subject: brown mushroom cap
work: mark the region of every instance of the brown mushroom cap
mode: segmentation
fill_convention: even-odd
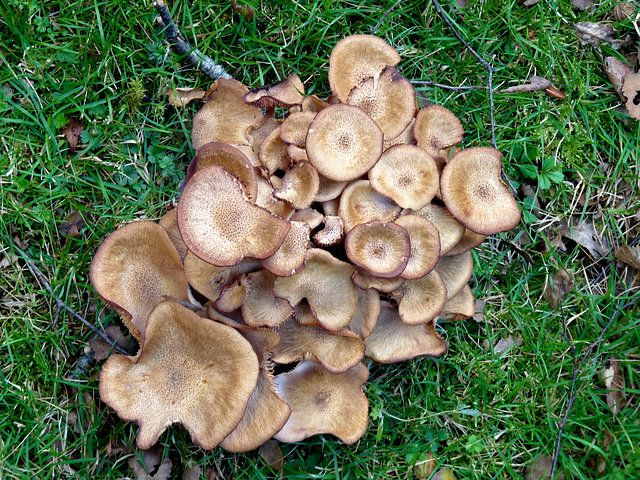
[[[310,226],[304,222],[290,221],[291,227],[277,251],[272,255],[264,259],[260,259],[260,264],[265,268],[275,274],[281,276],[290,276],[303,270],[306,262],[310,233]]]
[[[184,189],[178,208],[178,223],[183,239],[190,250],[205,261],[220,266],[232,266],[246,256],[257,258],[265,258],[273,255],[282,243],[290,228],[289,222],[248,201],[244,195],[241,185],[234,177],[218,166],[213,166],[196,173]]]
[[[108,303],[114,306],[133,335],[139,340],[143,339],[148,315],[167,295],[182,301],[189,301],[187,280],[177,251],[164,229],[154,222],[141,221],[125,225],[109,235],[103,242],[94,256],[90,269],[90,279],[97,293]]]
[[[346,187],[340,199],[340,203],[338,211],[339,216],[343,219],[345,232],[347,232],[356,225],[378,220],[382,222],[389,222],[394,220],[399,216],[401,209],[393,200],[375,191],[368,180],[359,180]]]
[[[278,127],[269,134],[261,143],[258,152],[258,156],[263,167],[271,174],[279,170],[285,171],[289,169],[291,163],[291,159],[288,153],[288,144],[281,139],[280,134],[281,127]]]
[[[302,103],[301,107],[303,112],[312,112],[316,113],[329,105],[329,103],[320,99],[314,95],[310,95],[305,97]]]
[[[158,224],[165,229],[169,237],[179,254],[181,262],[183,261],[187,251],[187,248],[183,241],[178,228],[177,217],[177,208],[170,209],[159,220]]]
[[[242,98],[249,90],[237,80],[219,79],[216,87],[209,97],[207,101],[194,116],[192,134],[193,149],[197,150],[202,146],[210,142],[218,142],[230,144],[250,144],[246,134],[248,128],[252,126],[257,127],[263,118],[262,110],[242,102]]]
[[[383,223],[378,221],[357,225],[350,230],[345,238],[345,248],[347,256],[355,265],[366,270],[372,275],[384,278],[393,278],[399,276],[405,269],[409,259],[411,250],[409,234],[404,228],[394,223]]]
[[[502,162],[502,154],[498,150],[488,147],[474,147],[459,152],[453,156],[444,169],[441,178],[441,188],[443,201],[453,216],[467,228],[479,234],[488,235],[513,229],[520,222],[521,214],[519,208],[506,184],[501,180]]]
[[[294,221],[307,223],[311,229],[315,229],[317,227],[322,223],[324,219],[324,215],[315,209],[310,207],[309,208],[298,210],[291,216],[290,221],[294,223]]]
[[[382,39],[373,35],[351,35],[340,40],[334,47],[330,55],[328,76],[331,89],[334,94],[343,103],[347,102],[349,94],[353,88],[359,85],[366,79],[372,77],[376,79],[387,66],[396,66],[401,59],[397,51]]]
[[[432,157],[423,150],[413,145],[407,145],[401,144],[387,149],[376,164],[367,174],[373,188],[380,193],[392,199],[403,208],[419,209],[427,205],[434,197],[439,186],[439,175],[436,164]]]
[[[463,128],[458,118],[451,111],[444,107],[439,105],[431,105],[420,110],[416,116],[416,120],[413,133],[419,147],[425,149],[432,157],[442,157],[443,153],[441,151],[461,142],[463,138],[464,132]]]
[[[374,120],[383,132],[385,140],[392,139],[400,135],[411,122],[416,114],[415,92],[412,84],[393,67],[387,66],[378,77],[372,77],[365,80],[350,92],[347,103],[359,107]]]
[[[319,177],[320,182],[319,185],[319,189],[314,200],[321,203],[336,199],[343,191],[347,185],[348,182],[336,182],[325,177],[321,175]]]
[[[371,335],[364,340],[366,347],[365,355],[380,363],[393,363],[411,359],[421,356],[429,356],[433,357],[442,355],[447,350],[447,343],[435,331],[435,322],[430,322],[417,325],[408,325],[402,321],[397,309],[392,308],[388,302],[381,302],[381,309],[379,317]]]
[[[247,275],[244,281],[249,293],[242,306],[242,316],[247,325],[254,326],[258,326],[275,327],[286,320],[294,312],[288,301],[284,299],[275,297],[273,293],[273,289],[277,276],[267,270],[262,270]]]
[[[447,209],[433,204],[429,204],[419,210],[413,211],[409,210],[403,211],[401,215],[412,214],[425,218],[435,225],[439,232],[441,248],[440,255],[446,255],[453,247],[459,243],[465,231],[465,227],[453,217]]]
[[[102,368],[99,386],[101,399],[115,410],[120,417],[140,424],[137,440],[138,448],[147,449],[156,443],[163,431],[173,423],[181,423],[186,427],[195,443],[205,449],[214,448],[237,426],[244,414],[246,405],[257,383],[259,368],[259,362],[250,344],[234,329],[203,318],[174,302],[162,301],[149,315],[144,343],[141,354],[135,364],[128,356],[112,355]]]
[[[409,260],[405,269],[399,276],[408,279],[413,279],[420,278],[429,273],[435,266],[439,260],[440,252],[440,236],[438,230],[431,222],[424,218],[414,215],[406,215],[398,218],[395,222],[406,230],[409,234],[411,247],[411,252]]]
[[[447,301],[447,302],[440,313],[441,320],[454,321],[458,321],[465,320],[474,316],[475,312],[475,299],[472,291],[469,285],[465,285],[459,293]]]
[[[328,215],[324,217],[324,228],[316,233],[313,238],[315,244],[322,247],[329,247],[338,245],[343,242],[344,234],[344,226],[341,217],[333,215]]]
[[[294,112],[282,123],[280,132],[281,138],[284,142],[295,145],[299,147],[304,147],[306,142],[306,138],[309,127],[316,116],[316,112]]]
[[[307,161],[300,161],[290,168],[286,173],[282,180],[282,185],[274,191],[274,196],[279,199],[284,200],[292,204],[295,209],[303,209],[309,207],[314,200],[319,188],[319,178],[318,173],[314,167]]]
[[[364,270],[356,270],[352,277],[353,282],[358,288],[365,289],[373,288],[382,293],[389,293],[401,287],[406,280],[402,277],[388,278],[383,278],[374,276]]]
[[[358,287],[358,309],[356,314],[347,328],[359,336],[363,340],[370,336],[375,325],[380,311],[380,294],[376,289],[372,288],[364,289]]]
[[[458,255],[474,248],[480,245],[486,240],[487,236],[485,235],[478,234],[466,228],[461,240],[445,255]]]
[[[426,323],[433,321],[443,308],[447,301],[447,290],[445,284],[436,271],[433,271],[421,278],[406,281],[400,288],[392,293],[392,298],[397,299],[399,314],[403,322],[410,325],[414,325]]]
[[[440,258],[434,270],[438,273],[444,282],[447,289],[447,299],[451,299],[460,292],[470,279],[473,273],[473,258],[471,252],[467,252],[454,256],[444,256]]]
[[[276,280],[274,288],[275,296],[287,299],[293,307],[306,298],[318,321],[323,327],[334,331],[341,330],[347,326],[354,316],[357,310],[357,292],[351,278],[355,268],[351,265],[334,258],[329,252],[315,248],[308,249],[307,264],[302,271],[289,277],[281,277]]]
[[[300,105],[304,98],[304,86],[298,75],[294,73],[278,83],[271,85],[254,89],[244,95],[243,100],[259,108],[270,109],[279,106],[288,108],[294,105]]]
[[[327,107],[318,113],[309,128],[306,140],[307,154],[311,163],[321,175],[338,182],[354,180],[366,173],[378,160],[382,153],[383,133],[373,120],[359,107],[343,104],[338,104]]]
[[[402,133],[396,137],[391,139],[385,140],[383,143],[383,150],[385,151],[395,145],[402,144],[413,144],[413,130],[415,122],[415,119],[412,120]]]
[[[322,366],[312,361],[306,361],[299,364],[293,371],[275,377],[276,389],[291,407],[291,416],[281,431],[273,437],[283,442],[298,442],[313,435],[327,433],[334,435],[347,444],[355,443],[365,432],[368,426],[368,401],[362,389],[369,375],[368,370],[361,362],[343,373],[336,374],[331,373]]]

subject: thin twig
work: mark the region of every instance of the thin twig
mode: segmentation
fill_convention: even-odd
[[[437,87],[450,90],[456,91],[467,90],[471,90],[486,89],[489,87],[483,86],[454,86],[442,84],[437,83],[432,81],[410,80],[410,84],[418,84]]]
[[[402,0],[397,0],[395,4],[383,14],[383,15],[374,27],[370,30],[371,34],[375,34],[377,30],[389,14],[400,4]]]
[[[38,269],[33,261],[29,259],[26,253],[15,244],[13,246],[20,254],[25,261],[30,271],[42,285],[48,293],[55,301],[57,306],[57,310],[54,321],[57,321],[60,311],[65,310],[92,331],[101,337],[117,351],[122,354],[126,355],[130,355],[132,354],[121,347],[105,333],[90,323],[76,312],[57,296],[53,292],[51,287],[45,275]]]
[[[178,54],[184,55],[187,62],[195,67],[214,80],[221,78],[231,79],[233,77],[225,71],[223,67],[219,65],[212,59],[197,49],[191,47],[190,45],[182,35],[173,21],[170,13],[166,5],[163,0],[155,0],[152,5],[158,12],[165,26],[165,34],[167,39],[175,48]]]
[[[554,477],[562,445],[562,437],[564,429],[568,421],[570,411],[575,401],[575,385],[580,372],[590,354],[593,350],[603,339],[606,332],[616,319],[621,311],[626,311],[638,301],[640,297],[637,297],[620,308],[619,303],[614,313],[597,338],[588,348],[579,365],[576,368],[577,360],[575,345],[571,344],[573,360],[573,373],[570,391],[569,401],[561,422],[556,443],[556,448],[553,460],[551,473],[549,478],[553,479]],[[570,342],[567,335],[567,330],[566,319],[562,311],[563,331],[563,336],[567,342]]]

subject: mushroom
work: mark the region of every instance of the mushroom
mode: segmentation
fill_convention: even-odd
[[[345,248],[347,256],[355,265],[366,270],[371,275],[384,278],[393,278],[401,275],[409,260],[411,250],[409,234],[404,228],[394,223],[383,223],[379,221],[375,221],[365,224],[357,225],[349,231],[345,238]]]
[[[433,157],[441,159],[441,162],[446,163],[447,158],[443,158],[443,150],[448,148],[461,142],[463,138],[464,132],[463,128],[458,118],[451,111],[444,107],[439,105],[431,105],[422,109],[417,114],[413,134],[418,146],[423,149]]]
[[[345,233],[349,232],[356,225],[378,220],[382,222],[390,222],[394,220],[399,216],[401,209],[394,201],[374,190],[368,180],[360,180],[350,184],[344,191],[341,197],[338,212],[343,221]]]

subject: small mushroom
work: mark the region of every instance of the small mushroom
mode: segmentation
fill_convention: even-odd
[[[443,158],[443,150],[460,143],[463,139],[464,131],[459,119],[448,109],[439,105],[431,105],[420,110],[416,116],[416,120],[413,133],[419,147],[422,148],[433,157],[437,157],[441,158],[445,163],[447,158]]]
[[[394,223],[384,223],[376,221],[357,225],[349,231],[345,238],[345,249],[348,259],[357,266],[364,269],[373,276],[385,278],[393,278],[401,275],[409,260],[411,250],[409,234],[404,228]]]

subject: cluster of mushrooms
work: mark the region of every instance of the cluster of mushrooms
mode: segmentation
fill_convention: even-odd
[[[459,150],[464,130],[450,110],[436,104],[418,110],[413,85],[394,68],[401,60],[397,51],[377,36],[355,34],[338,42],[329,58],[329,81],[333,95],[326,101],[305,93],[303,84],[295,73],[278,84],[250,91],[236,80],[219,79],[208,93],[208,99],[194,117],[192,139],[197,152],[187,171],[186,184],[178,205],[157,223],[142,221],[131,223],[110,234],[99,248],[91,265],[90,279],[99,295],[118,312],[141,346],[136,356],[112,355],[101,368],[100,397],[125,420],[139,423],[137,445],[144,449],[151,447],[170,424],[182,423],[196,444],[208,450],[218,445],[234,453],[253,450],[272,438],[295,443],[315,434],[330,433],[349,444],[358,440],[368,427],[368,401],[362,390],[370,372],[362,362],[365,356],[377,362],[388,363],[444,354],[448,345],[435,330],[436,319],[463,319],[473,316],[475,303],[468,282],[474,269],[471,250],[491,234],[512,229],[520,220],[519,208],[501,178],[501,152],[482,147]]]

